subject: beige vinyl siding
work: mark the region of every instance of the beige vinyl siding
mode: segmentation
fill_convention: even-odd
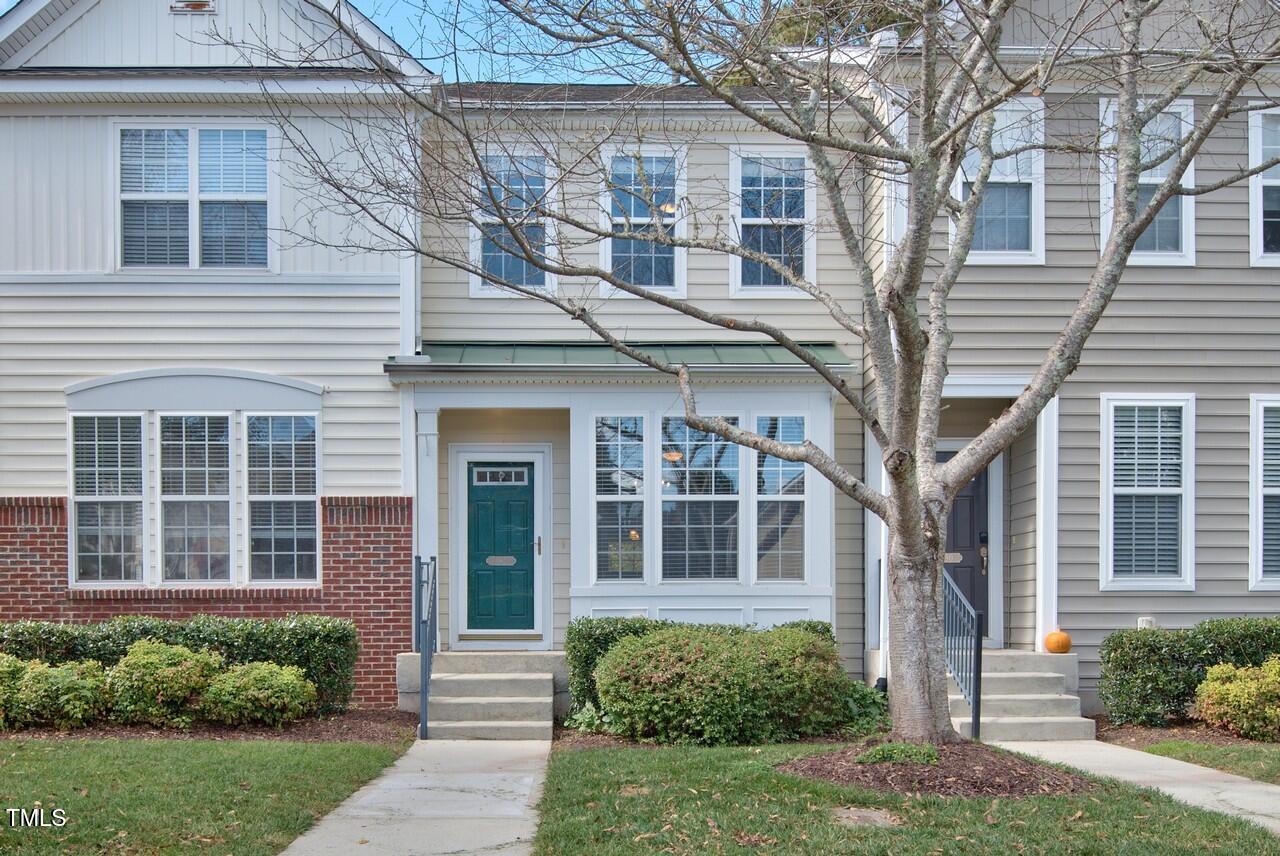
[[[451,559],[449,449],[450,443],[508,443],[515,444],[548,443],[552,445],[552,514],[553,584],[552,648],[563,650],[565,632],[570,618],[570,487],[569,410],[487,410],[445,409],[439,415],[439,534],[440,634],[442,639],[450,639],[450,565]]]
[[[65,387],[79,381],[135,370],[197,366],[242,369],[295,378],[326,386],[322,419],[323,493],[330,495],[399,494],[402,486],[399,395],[381,373],[381,361],[398,346],[398,287],[388,284],[281,286],[263,282],[201,285],[165,283],[108,284],[42,280],[39,284],[0,283],[0,495],[64,495],[68,492]]]
[[[840,491],[834,491],[835,501],[834,555],[836,564],[834,578],[834,626],[840,655],[848,674],[861,677],[864,672],[865,613],[864,602],[864,516],[862,507]],[[864,458],[863,424],[848,402],[838,401],[834,410],[837,461],[856,462]]]
[[[115,263],[118,223],[118,195],[112,181],[116,171],[113,121],[216,123],[219,117],[239,123],[254,119],[254,108],[201,105],[120,105],[39,106],[0,105],[0,187],[7,189],[5,204],[0,206],[0,276],[14,273],[109,272]],[[277,247],[279,275],[321,274],[397,278],[400,262],[389,252],[343,251],[342,247],[381,246],[356,218],[335,211],[299,171],[298,156],[276,146],[272,151],[270,166],[278,192],[270,215],[270,239]],[[342,135],[327,119],[339,115],[317,108],[315,114],[296,118],[297,127],[320,151],[344,160]],[[255,108],[270,135],[275,127],[267,107]],[[188,153],[195,158],[197,145],[192,140]]]
[[[1037,453],[1035,428],[1020,435],[1006,452],[1006,500],[1005,623],[1005,647],[1029,650],[1035,650],[1036,568],[1036,544]]]

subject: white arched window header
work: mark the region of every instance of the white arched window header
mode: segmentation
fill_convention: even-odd
[[[163,410],[320,410],[324,387],[295,379],[242,370],[190,367],[129,372],[72,384],[64,389],[69,411]]]

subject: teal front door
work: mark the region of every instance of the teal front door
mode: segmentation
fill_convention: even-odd
[[[534,630],[534,613],[535,536],[534,529],[534,472],[532,463],[472,463],[468,465],[467,515],[467,630]]]

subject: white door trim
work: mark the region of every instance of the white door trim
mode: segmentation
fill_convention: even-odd
[[[549,650],[551,646],[553,543],[551,536],[552,504],[552,445],[548,443],[452,443],[448,445],[449,467],[449,604],[450,648],[454,650]],[[535,488],[534,533],[543,545],[541,554],[535,556],[534,599],[535,619],[533,632],[492,630],[476,631],[487,637],[506,637],[510,638],[467,639],[467,580],[465,551],[467,543],[467,468],[470,463],[483,461],[527,462],[532,464]]]

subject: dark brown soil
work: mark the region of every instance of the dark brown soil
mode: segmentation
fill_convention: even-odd
[[[187,730],[165,729],[142,725],[122,725],[107,723],[65,731],[48,728],[27,729],[0,734],[0,740],[49,739],[77,740],[90,739],[171,739],[194,740],[277,740],[307,742],[367,742],[399,744],[412,738],[418,723],[418,714],[394,710],[357,708],[338,715],[306,719],[286,725],[279,729],[265,726],[245,726],[237,727],[197,723]]]
[[[913,795],[927,794],[944,796],[1016,798],[1054,794],[1082,793],[1093,789],[1093,783],[1082,777],[977,743],[965,742],[939,746],[939,761],[935,764],[901,763],[857,763],[855,759],[866,750],[866,746],[858,746],[832,753],[796,759],[779,766],[781,772],[876,790]]]
[[[1100,741],[1141,749],[1156,743],[1168,740],[1177,740],[1223,746],[1267,746],[1274,745],[1246,739],[1198,722],[1191,721],[1172,724],[1166,727],[1149,727],[1133,725],[1114,725],[1104,716],[1096,716],[1095,721],[1097,726],[1096,737]]]

